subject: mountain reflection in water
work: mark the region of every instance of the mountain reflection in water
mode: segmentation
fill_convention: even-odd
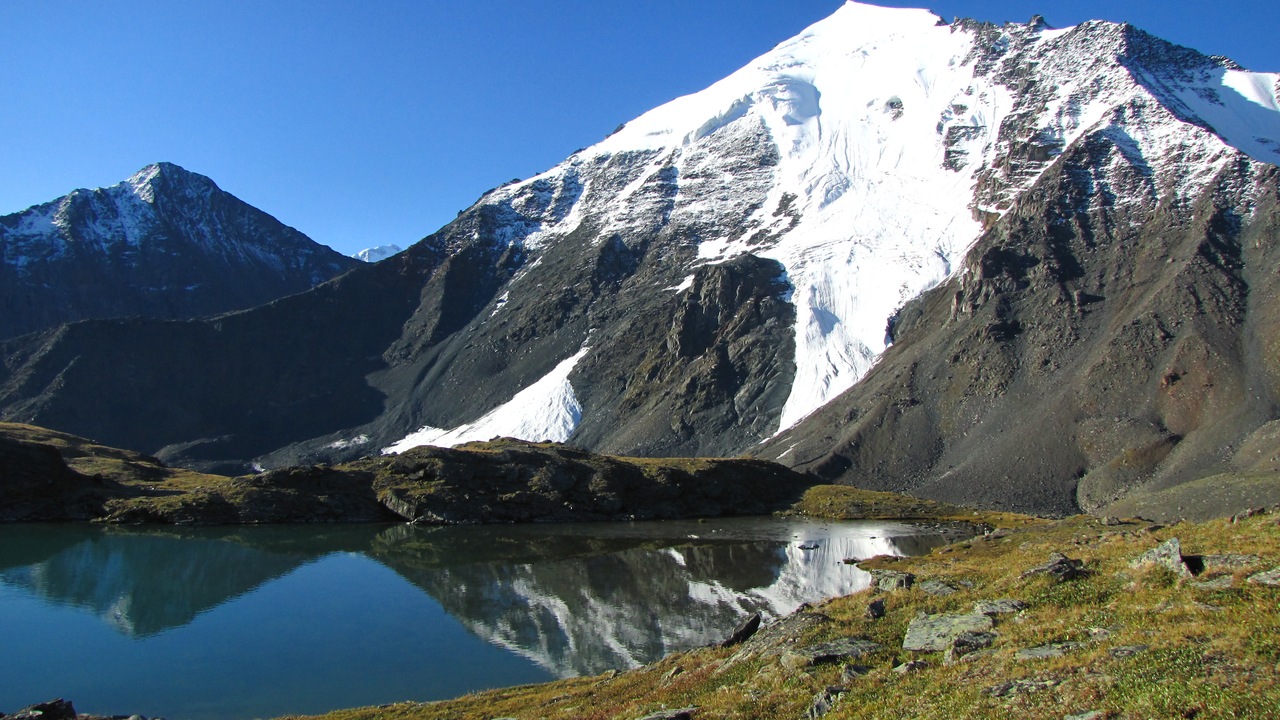
[[[672,652],[718,642],[749,614],[759,611],[767,620],[791,612],[803,603],[862,590],[870,584],[870,575],[843,560],[885,554],[919,554],[946,542],[939,534],[925,535],[907,526],[746,520],[711,525],[688,522],[649,523],[639,526],[651,535],[638,536],[633,526],[591,526],[589,535],[574,527],[503,529],[501,539],[469,536],[470,542],[513,542],[519,549],[516,561],[445,562],[435,536],[448,545],[451,529],[395,528],[380,537],[373,556],[431,595],[477,635],[528,657],[562,678],[650,663]],[[452,558],[465,553],[458,547]]]
[[[282,602],[278,595],[305,566],[308,578],[342,570],[339,588],[352,588],[340,613],[317,605],[333,595],[299,599],[291,612],[316,613],[296,620],[319,637],[306,653],[326,652],[324,636],[333,634],[334,655],[354,656],[372,618],[396,624],[455,623],[459,638],[471,633],[475,647],[416,653],[390,650],[384,628],[382,645],[361,650],[372,656],[396,652],[410,688],[423,687],[423,676],[439,682],[429,690],[384,690],[402,694],[373,702],[401,700],[414,691],[422,701],[512,682],[513,667],[484,676],[494,644],[522,656],[530,673],[570,676],[633,667],[672,652],[720,641],[744,618],[757,610],[769,619],[792,611],[801,604],[866,588],[870,576],[843,560],[883,554],[918,554],[948,541],[936,531],[885,523],[831,523],[792,519],[749,519],[611,524],[428,528],[384,525],[142,529],[80,525],[0,526],[0,599],[24,597],[52,608],[79,607],[137,645],[145,663],[147,642],[164,640],[166,648],[191,646],[187,675],[200,677],[202,632],[238,617],[264,617],[253,603]],[[297,635],[272,639],[273,626],[254,627],[251,634],[275,653],[298,643]],[[371,702],[363,696],[325,698],[335,706]],[[444,610],[429,618],[413,607],[433,602]],[[377,607],[377,600],[392,593],[401,598],[397,607]],[[359,687],[361,663],[351,663],[352,678],[342,680]],[[0,601],[0,627],[15,621]],[[399,583],[403,591],[370,589],[388,581]],[[406,606],[405,593],[429,595]],[[359,574],[380,568],[381,576],[366,580]],[[368,582],[367,596],[349,605]]]

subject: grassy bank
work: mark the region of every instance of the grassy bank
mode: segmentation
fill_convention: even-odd
[[[824,692],[835,705],[826,718],[1062,718],[1078,714],[1096,718],[1274,717],[1280,702],[1280,589],[1248,581],[1251,576],[1280,565],[1280,530],[1276,515],[1259,515],[1233,523],[1227,520],[1159,526],[1137,520],[1111,526],[1089,516],[1047,521],[1006,516],[993,534],[941,548],[922,558],[872,560],[862,567],[906,571],[917,578],[912,588],[888,592],[867,591],[812,607],[764,630],[741,647],[697,649],[629,672],[475,694],[449,701],[341,711],[324,716],[329,720],[412,718],[641,718],[665,708],[697,707],[692,718],[802,718]],[[1019,600],[1026,609],[994,616],[994,642],[987,648],[947,664],[944,653],[904,651],[903,638],[917,614],[971,613],[976,601]],[[1131,564],[1139,556],[1173,537],[1180,540],[1184,556],[1235,555],[1237,566],[1210,568],[1191,578],[1161,567]],[[826,507],[832,515],[909,502],[820,488],[807,495],[800,508]],[[871,640],[880,648],[855,659],[812,665],[802,661],[805,647],[849,637]],[[1053,552],[1082,561],[1086,576],[1059,582],[1046,573],[1023,575],[1027,570],[1044,565]],[[877,620],[867,617],[868,604],[882,598],[885,614]],[[909,672],[894,671],[911,660],[926,664]]]

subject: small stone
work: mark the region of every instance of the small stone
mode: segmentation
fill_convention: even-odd
[[[884,599],[877,599],[868,604],[865,613],[866,617],[873,620],[885,617],[886,613],[885,603]]]
[[[1043,659],[1060,657],[1071,651],[1079,649],[1084,644],[1076,642],[1062,642],[1049,644],[1020,650],[1016,652],[1014,658],[1019,661]]]
[[[1034,567],[1022,573],[1021,577],[1026,578],[1041,575],[1048,575],[1059,583],[1085,577],[1090,573],[1083,566],[1083,561],[1069,558],[1064,554],[1055,552],[1050,554],[1048,563]]]
[[[1091,639],[1096,640],[1104,640],[1110,637],[1117,630],[1112,628],[1092,627],[1087,629]]]
[[[947,650],[958,636],[967,632],[987,632],[993,629],[993,622],[989,616],[980,614],[949,614],[927,615],[921,614],[912,620],[908,626],[903,643],[904,650],[923,652],[938,652]]]
[[[1068,715],[1064,716],[1063,720],[1104,720],[1105,716],[1102,711],[1095,710],[1082,713]]]
[[[1280,587],[1280,568],[1276,568],[1271,570],[1260,572],[1253,575],[1248,578],[1248,582],[1258,584],[1274,587]]]
[[[873,668],[869,666],[854,664],[847,664],[842,667],[841,674],[843,682],[848,682],[864,676],[870,673]]]
[[[928,667],[928,663],[923,661],[910,661],[897,666],[892,669],[893,672],[902,675],[926,669]]]
[[[1153,565],[1157,567],[1162,567],[1181,577],[1191,577],[1192,573],[1183,559],[1180,542],[1176,537],[1168,540],[1131,561],[1130,566],[1135,568],[1147,565]]]
[[[1129,646],[1120,646],[1111,648],[1107,651],[1112,657],[1118,659],[1131,657],[1148,650],[1150,646],[1146,645],[1133,645]]]
[[[1108,516],[1103,519],[1103,525],[1110,527],[1118,526],[1124,524],[1123,521],[1116,517],[1112,516]]]
[[[676,677],[684,672],[683,668],[677,665],[665,673],[661,681],[661,685],[669,685]]]
[[[816,695],[809,709],[806,714],[806,718],[813,720],[823,717],[833,710],[845,692],[847,692],[847,688],[840,686],[830,686]]]
[[[973,611],[978,614],[991,616],[1005,614],[1010,614],[1022,611],[1028,607],[1026,603],[1015,599],[994,599],[974,602]]]
[[[938,580],[930,579],[921,581],[916,585],[925,593],[932,596],[944,596],[956,593],[957,589],[946,583]]]
[[[915,575],[906,572],[891,570],[873,570],[868,571],[872,577],[871,587],[882,592],[889,592],[908,589],[915,583]]]

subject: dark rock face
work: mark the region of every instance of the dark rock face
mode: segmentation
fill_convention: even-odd
[[[252,307],[288,295],[304,291],[358,264],[219,189],[211,180],[168,163],[149,166],[125,182],[107,189],[79,190],[57,200],[0,218],[0,339],[46,330],[61,324],[85,319],[137,316],[166,319],[186,319]]]
[[[0,369],[3,417],[61,429],[117,447],[141,448],[171,463],[234,475],[248,470],[245,460],[289,443],[319,435],[338,424],[358,424],[380,414],[385,396],[367,382],[366,376],[387,366],[381,355],[398,336],[417,305],[423,283],[440,263],[441,252],[428,242],[394,258],[344,275],[307,293],[278,300],[253,311],[188,322],[148,320],[86,321],[0,344],[6,365]]]
[[[963,503],[1050,513],[1101,511],[1125,496],[1154,497],[1162,490],[1209,474],[1268,470],[1276,448],[1270,424],[1280,413],[1280,360],[1272,339],[1280,333],[1280,278],[1273,272],[1280,258],[1276,167],[1242,164],[1226,169],[1205,193],[1186,201],[1152,198],[1151,204],[1121,204],[1099,193],[1090,170],[1109,157],[1140,181],[1145,172],[1106,137],[1072,147],[969,253],[963,273],[905,306],[894,325],[894,344],[863,382],[792,430],[767,443],[765,452],[824,479]],[[1179,514],[1156,503],[1140,509]]]

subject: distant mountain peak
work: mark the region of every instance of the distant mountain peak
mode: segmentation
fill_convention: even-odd
[[[187,318],[245,308],[304,290],[351,268],[355,263],[220,189],[213,180],[168,162],[149,164],[121,182],[106,188],[78,189],[62,197],[0,218],[0,282],[5,291],[0,300],[0,338],[48,328],[65,321],[135,315],[164,318]]]
[[[393,244],[387,244],[379,246],[367,248],[352,255],[352,257],[367,263],[371,263],[378,262],[401,252],[403,249],[397,245]]]

